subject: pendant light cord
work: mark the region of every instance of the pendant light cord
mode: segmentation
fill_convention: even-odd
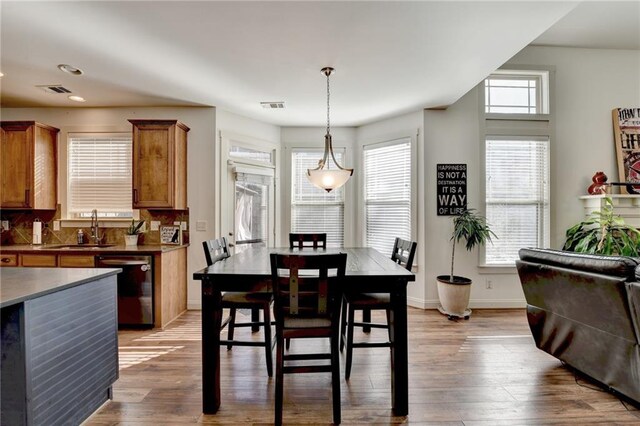
[[[327,80],[327,134],[330,134],[330,85],[329,80],[330,72],[328,72],[327,74],[326,72]]]

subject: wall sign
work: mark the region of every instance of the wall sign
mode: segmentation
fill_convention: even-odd
[[[467,164],[437,164],[437,216],[443,216],[460,215],[467,207]]]
[[[614,132],[619,176],[620,182],[633,183],[640,183],[640,108],[617,108],[612,111]],[[640,194],[640,185],[628,185],[620,188],[622,193],[629,193]]]
[[[182,234],[179,226],[160,226],[160,238],[161,244],[169,244],[178,245],[182,244]]]

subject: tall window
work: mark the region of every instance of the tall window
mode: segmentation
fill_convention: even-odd
[[[485,179],[486,211],[487,220],[498,237],[485,247],[485,265],[511,265],[518,256],[518,249],[525,247],[547,247],[549,242],[549,138],[522,138],[488,137],[486,141],[485,163],[486,173]]]
[[[307,169],[317,167],[318,161],[322,155],[322,150],[296,150],[292,152],[291,162],[292,166],[291,211],[291,232],[302,233],[327,233],[327,245],[331,247],[344,246],[344,186],[328,193],[312,185],[306,175]],[[344,150],[334,150],[337,161],[342,164],[344,159]]]
[[[390,254],[396,237],[411,240],[411,190],[411,146],[410,139],[403,139],[395,141],[379,144],[364,146],[364,181],[365,215],[365,236],[367,246],[372,247],[384,254]]]
[[[549,102],[552,85],[552,74],[546,70],[499,70],[487,78],[483,83],[484,106],[483,137],[485,144],[484,160],[485,172],[485,213],[488,221],[497,238],[482,248],[483,264],[487,266],[514,266],[520,247],[548,247],[550,240],[550,184],[549,179],[550,145],[552,141],[553,111]]]
[[[70,134],[68,141],[68,176],[67,209],[69,217],[90,217],[92,209],[97,209],[100,217],[127,218],[132,217],[132,141],[130,132],[120,134]]]

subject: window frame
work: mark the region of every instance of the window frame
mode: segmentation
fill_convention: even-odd
[[[367,234],[367,210],[366,187],[365,152],[371,149],[381,148],[408,143],[410,152],[410,195],[409,200],[410,224],[409,239],[415,241],[417,231],[416,220],[417,222],[416,207],[417,182],[416,173],[417,175],[416,165],[416,146],[414,138],[410,136],[401,136],[387,140],[375,142],[365,143],[361,145],[361,153],[362,175],[360,188],[362,193],[361,202],[362,207],[361,212],[361,220],[362,226],[361,230],[362,236],[361,240],[363,245],[368,247]],[[386,200],[380,201],[374,204],[382,205],[391,201]],[[391,255],[391,248],[389,253],[382,253]]]
[[[549,157],[548,161],[549,173],[549,223],[547,227],[548,234],[545,238],[549,245],[551,239],[551,228],[555,220],[555,213],[552,207],[555,203],[554,192],[551,183],[553,179],[553,149],[555,137],[555,110],[554,106],[555,96],[555,67],[549,66],[533,66],[508,64],[490,75],[507,76],[511,74],[518,76],[536,74],[545,75],[542,89],[547,91],[541,95],[546,105],[545,112],[536,114],[492,113],[485,112],[485,79],[478,84],[478,104],[480,132],[480,189],[480,209],[486,216],[486,141],[488,137],[523,138],[548,138],[549,148]],[[513,274],[517,273],[515,265],[499,265],[486,263],[486,246],[481,246],[478,251],[478,266],[481,274]]]
[[[342,244],[338,247],[343,247],[348,246],[347,224],[349,221],[348,216],[347,200],[348,198],[347,185],[341,186],[342,196],[342,201],[320,202],[315,202],[311,201],[300,203],[295,203],[294,181],[295,183],[294,175],[295,171],[293,158],[296,153],[312,153],[317,154],[318,159],[322,158],[323,148],[315,147],[296,146],[288,149],[288,166],[289,164],[288,177],[289,183],[288,188],[290,205],[289,212],[289,226],[290,232],[301,232],[293,229],[293,210],[295,205],[316,206],[342,206],[343,225],[342,230]],[[335,147],[334,145],[333,149],[336,154],[341,153],[343,158],[337,160],[344,165],[347,159],[348,151],[347,147]],[[326,245],[329,247],[329,240]]]
[[[89,138],[128,137],[131,144],[131,151],[133,156],[133,139],[130,131],[120,131],[116,130],[110,131],[85,131],[79,130],[77,131],[70,131],[66,133],[66,142],[65,146],[66,152],[64,157],[66,166],[64,199],[62,209],[61,221],[65,222],[69,226],[77,226],[77,223],[81,223],[85,221],[90,221],[91,217],[81,216],[76,216],[76,214],[71,212],[70,206],[71,190],[71,147],[72,139],[77,138]],[[114,224],[117,228],[119,223],[129,223],[133,219],[139,220],[139,210],[133,208],[133,203],[131,202],[131,217],[119,217],[105,216],[100,214],[100,209],[98,209],[98,217],[101,223],[105,222]],[[132,200],[132,192],[129,199]],[[133,169],[132,171],[132,179],[133,177]],[[133,165],[133,158],[132,159],[132,167]],[[130,189],[132,190],[132,184]]]

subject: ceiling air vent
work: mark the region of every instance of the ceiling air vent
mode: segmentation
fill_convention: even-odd
[[[266,109],[281,109],[285,108],[283,100],[278,102],[260,102],[261,106]]]
[[[65,94],[72,93],[72,91],[59,84],[53,84],[49,85],[41,85],[35,86],[43,90],[48,93],[55,94]]]

